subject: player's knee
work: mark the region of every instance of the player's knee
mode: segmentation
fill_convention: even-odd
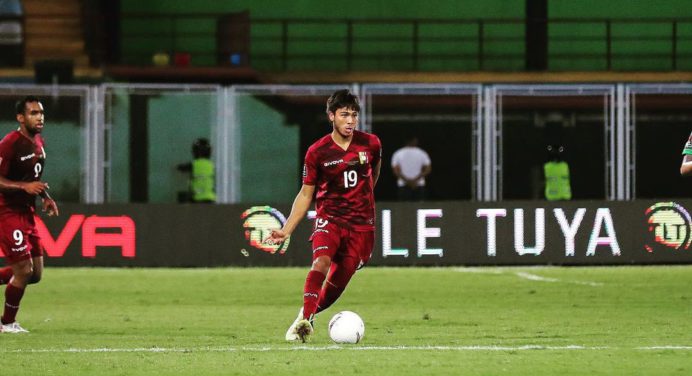
[[[36,284],[40,282],[42,278],[42,277],[41,273],[32,273],[31,277],[29,279],[28,283],[31,284]]]
[[[12,269],[13,269],[13,278],[17,281],[23,284],[27,284],[31,277],[33,273],[33,266],[31,262],[21,262],[14,265]]]
[[[312,269],[323,273],[326,275],[331,265],[331,261],[329,257],[325,256],[320,256],[313,261]]]

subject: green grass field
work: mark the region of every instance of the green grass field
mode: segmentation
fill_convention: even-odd
[[[692,375],[692,266],[664,266],[660,267],[538,268],[366,268],[358,273],[340,302],[317,318],[315,335],[308,345],[285,343],[282,336],[302,303],[302,287],[307,268],[206,269],[95,269],[47,268],[43,281],[27,290],[18,319],[32,333],[21,335],[0,334],[3,375],[238,375],[259,374],[282,375],[460,375],[560,375],[571,374],[608,375]],[[325,330],[330,317],[341,309],[358,312],[367,324],[364,341],[356,345],[333,345]]]

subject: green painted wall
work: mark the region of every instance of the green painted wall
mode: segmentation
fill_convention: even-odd
[[[241,200],[245,202],[266,203],[279,203],[292,202],[300,185],[298,173],[300,140],[299,128],[286,122],[285,117],[256,98],[249,96],[239,96],[237,115],[241,128],[241,166],[242,170],[241,181]]]
[[[110,98],[110,103],[106,107],[110,112],[110,117],[112,121],[110,135],[111,152],[110,155],[110,174],[106,177],[109,190],[108,195],[106,198],[108,202],[117,203],[125,203],[129,202],[130,171],[129,158],[129,142],[130,128],[129,124],[130,108],[130,102],[128,94],[122,90],[116,90]]]
[[[298,185],[299,133],[298,127],[287,124],[283,116],[262,102],[251,97],[241,96],[238,101],[237,118],[241,125],[241,200],[245,202],[273,203],[291,201]],[[217,98],[209,94],[186,95],[170,93],[150,98],[148,111],[149,149],[148,157],[149,169],[149,203],[177,203],[177,192],[187,190],[187,174],[177,171],[176,165],[190,161],[192,141],[203,136],[211,139],[213,147],[212,128],[216,126],[216,112]],[[108,202],[129,202],[130,176],[130,168],[136,168],[137,161],[130,163],[129,151],[130,117],[130,105],[129,94],[122,90],[116,90],[111,102],[112,119],[111,190]]]
[[[296,18],[412,18],[416,17],[441,18],[514,17],[521,17],[524,13],[524,0],[439,0],[417,1],[367,0],[352,0],[347,3],[339,1],[295,0],[290,1],[280,0],[235,0],[231,1],[199,0],[192,3],[187,0],[121,0],[122,10],[128,12],[187,12],[234,12],[249,9],[252,15],[259,17]]]
[[[346,11],[342,2],[308,1],[256,1],[248,0],[226,1],[203,0],[194,2],[161,0],[145,1],[122,0],[122,12],[195,13],[227,13],[249,10],[251,18],[284,18],[322,20],[320,24],[293,24],[288,27],[289,42],[286,51],[293,56],[286,68],[290,70],[346,70],[347,45],[343,41],[347,33],[347,24],[335,23],[331,19],[348,19],[365,20],[373,18],[406,19],[420,18],[441,19],[516,18],[524,15],[524,0],[488,0],[484,1],[458,0],[411,1],[357,0],[350,2]],[[417,65],[420,70],[479,70],[479,65],[475,56],[479,48],[478,27],[475,23],[463,24],[448,24],[422,23],[419,27],[419,52],[431,57],[413,61],[412,24],[393,23],[389,25],[356,24],[353,29],[354,41],[352,52],[363,57],[353,60],[352,70],[412,70]],[[121,45],[126,63],[149,64],[154,51],[187,51],[192,53],[192,65],[216,65],[215,19],[191,19],[172,22],[168,19],[134,19],[125,17],[122,22],[123,38]],[[486,23],[484,33],[490,39],[482,46],[489,59],[484,65],[484,69],[518,70],[523,68],[523,24],[501,25]],[[280,55],[282,49],[280,24],[252,23],[251,64],[256,70],[269,71],[284,69]],[[510,46],[491,39],[498,37],[508,37],[517,39]],[[173,29],[187,37],[172,38],[170,34]],[[439,39],[439,35],[447,35],[454,39],[443,41]],[[317,35],[327,40],[305,40]]]
[[[512,71],[524,69],[524,24],[485,24],[483,50],[486,57],[482,67],[475,57],[480,49],[478,24],[443,24],[421,23],[418,32],[418,52],[421,57],[413,60],[412,24],[367,25],[354,24],[352,53],[362,56],[353,60],[350,68],[346,63],[347,46],[344,42],[348,26],[331,20],[346,18],[356,20],[378,18],[401,19],[463,19],[522,18],[525,13],[525,0],[490,0],[486,1],[454,0],[419,1],[353,0],[345,12],[343,3],[311,0],[293,1],[270,0],[260,1],[245,0],[227,1],[202,0],[192,3],[180,0],[160,0],[144,1],[122,0],[123,12],[196,13],[219,13],[249,10],[252,19],[277,18],[323,20],[320,24],[290,24],[288,28],[289,41],[286,50],[291,59],[285,65],[282,58],[281,25],[252,23],[251,65],[259,71],[296,70],[393,70],[456,71],[491,70]],[[182,20],[175,23],[145,19],[139,21],[124,19],[123,34],[160,32],[160,36],[125,38],[122,48],[130,63],[149,64],[154,50],[191,51],[193,65],[215,65],[215,21],[211,19]],[[672,24],[614,23],[611,30],[611,70],[672,70]],[[607,70],[606,26],[603,22],[583,23],[550,23],[549,70]],[[692,0],[654,0],[556,0],[547,2],[549,18],[623,18],[686,17],[692,13]],[[677,70],[692,69],[692,21],[677,25]],[[168,36],[173,27],[179,32],[200,34],[174,39]],[[441,41],[440,36],[453,38]]]
[[[149,168],[148,183],[149,203],[177,203],[177,192],[187,190],[187,175],[176,170],[176,165],[190,161],[192,141],[200,137],[211,138],[211,128],[216,122],[216,97],[211,95],[196,95],[165,94],[158,96],[153,96],[149,98],[148,121],[149,151],[147,158]],[[130,168],[136,168],[141,161],[130,161],[129,139],[130,135],[130,101],[129,94],[123,90],[116,90],[113,96],[110,109],[113,121],[111,134],[112,142],[109,202],[130,202]]]
[[[672,25],[668,23],[616,23],[612,25],[611,34],[614,38],[611,48],[613,70],[672,70]],[[692,0],[667,0],[663,1],[641,0],[571,0],[569,1],[549,1],[549,18],[565,18],[569,17],[588,18],[673,18],[682,18],[692,16]],[[605,37],[607,28],[603,22],[580,25],[568,24],[552,26],[549,31],[551,42],[549,49],[552,56],[550,64],[550,70],[589,70],[606,69],[606,60],[602,57],[596,57],[588,61],[576,61],[572,58],[556,59],[555,54],[574,53],[586,53],[606,55]],[[678,23],[678,56],[692,53],[692,22]],[[692,69],[692,60],[688,57],[678,61],[677,70]],[[591,37],[598,40],[590,41],[557,41],[559,37],[575,37]],[[656,56],[640,56],[644,54]]]
[[[64,121],[56,122],[50,120],[50,113],[46,112],[46,125],[42,134],[45,140],[47,159],[45,169],[42,175],[42,180],[50,183],[50,193],[59,202],[80,202],[82,165],[81,156],[82,130],[78,121]],[[0,121],[0,137],[17,128],[18,123],[9,121]]]
[[[149,202],[156,203],[169,203],[177,201],[177,192],[187,190],[187,175],[177,171],[176,165],[188,162],[192,160],[191,145],[198,138],[204,137],[211,140],[212,129],[216,124],[216,109],[217,103],[216,96],[204,95],[169,94],[150,98],[148,112],[149,162]]]

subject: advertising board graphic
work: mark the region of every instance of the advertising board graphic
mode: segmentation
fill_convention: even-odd
[[[542,201],[478,203],[470,202],[378,203],[375,247],[369,265],[382,266],[486,265],[603,265],[692,263],[692,222],[687,208],[692,208],[692,199],[663,202],[641,200],[626,202],[589,201],[555,202]],[[300,223],[289,240],[275,246],[263,242],[271,230],[283,226],[291,207],[287,205],[157,205],[133,204],[111,205],[66,205],[61,206],[61,217],[42,218],[37,224],[46,250],[47,266],[142,266],[165,267],[262,266],[310,266],[311,249],[308,239],[314,226],[310,215]]]

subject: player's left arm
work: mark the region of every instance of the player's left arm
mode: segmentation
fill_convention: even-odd
[[[373,168],[372,176],[373,178],[373,187],[376,186],[378,179],[380,175],[381,164],[381,160],[379,160]]]
[[[47,213],[48,216],[59,216],[59,211],[57,203],[48,193],[45,189],[43,192],[39,194],[42,200],[42,211]]]
[[[376,185],[380,175],[382,155],[382,147],[381,142],[378,137],[373,135],[374,143],[370,144],[373,146],[373,156],[375,157],[373,161],[372,169],[373,189]]]
[[[680,169],[680,174],[683,176],[692,176],[692,155],[688,154],[686,154],[683,158],[682,163]]]

